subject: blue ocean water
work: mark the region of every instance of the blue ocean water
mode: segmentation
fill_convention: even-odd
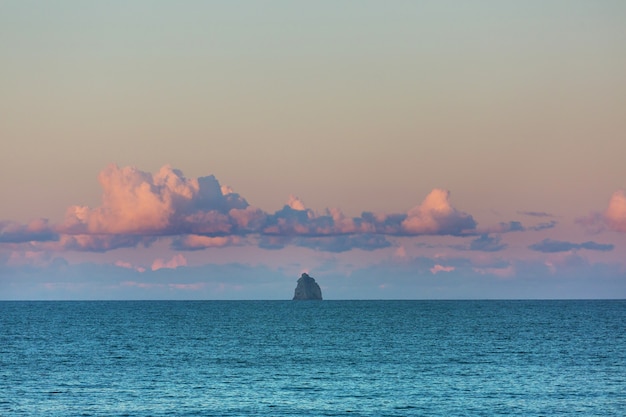
[[[508,416],[626,416],[626,301],[333,301],[311,302],[275,301],[95,301],[86,302],[0,302],[0,416]]]

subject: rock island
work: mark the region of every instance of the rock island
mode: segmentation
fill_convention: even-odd
[[[303,273],[297,282],[297,286],[295,289],[293,300],[322,300],[322,295],[321,290],[319,286],[316,282],[314,278],[310,276],[306,273]]]

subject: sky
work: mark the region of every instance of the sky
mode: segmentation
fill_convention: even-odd
[[[303,2],[107,1],[0,1],[0,299],[291,299],[299,275],[306,271],[318,281],[326,299],[425,299],[626,298],[626,2],[616,0],[578,1],[327,1]]]

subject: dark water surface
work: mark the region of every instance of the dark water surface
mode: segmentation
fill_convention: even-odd
[[[322,416],[326,415],[355,416],[626,416],[626,301],[334,301],[312,302],[272,301],[147,301],[93,302],[0,302],[0,416]]]

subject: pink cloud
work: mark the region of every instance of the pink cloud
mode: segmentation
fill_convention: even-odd
[[[267,216],[262,210],[255,208],[251,207],[247,207],[244,209],[238,209],[234,208],[229,211],[229,215],[236,225],[242,230],[247,230],[252,231],[259,230],[265,222]]]
[[[166,165],[154,175],[131,167],[120,168],[115,165],[110,165],[100,173],[98,178],[103,190],[102,205],[93,209],[85,206],[73,206],[68,209],[66,220],[60,229],[70,235],[179,235],[184,234],[220,236],[250,233],[298,235],[332,235],[362,233],[405,234],[459,234],[476,226],[472,217],[453,208],[449,201],[449,191],[435,189],[417,206],[404,215],[373,214],[368,218],[348,218],[338,209],[328,209],[324,215],[319,216],[307,208],[300,198],[291,195],[283,209],[272,215],[248,206],[247,202],[227,186],[221,186],[213,176],[190,179],[183,176],[182,172]],[[85,238],[76,239],[76,247],[108,247],[102,244],[89,244]]]
[[[182,250],[196,250],[229,246],[240,244],[241,238],[237,236],[223,236],[213,237],[198,235],[187,235],[174,241],[173,246],[175,249]]]
[[[178,231],[180,232],[188,230],[192,233],[199,234],[220,234],[218,235],[232,233],[233,224],[232,226],[229,216],[227,214],[223,214],[215,210],[204,212],[200,211],[184,217],[184,221]]]
[[[415,207],[405,214],[389,214],[364,212],[361,217],[348,218],[337,208],[327,209],[325,214],[317,215],[312,210],[306,209],[299,199],[292,196],[285,207],[273,215],[268,215],[266,225],[262,230],[262,234],[273,235],[284,235],[317,237],[322,236],[336,236],[348,234],[410,235],[437,234],[461,235],[475,230],[476,223],[471,215],[459,211],[452,207],[449,201],[449,191],[434,189],[425,199],[422,204]]]
[[[139,272],[145,272],[146,270],[145,268],[138,266],[133,265],[129,262],[119,260],[114,263],[115,267],[116,266],[124,268],[131,269],[135,270]]]
[[[154,261],[151,267],[151,270],[154,271],[165,268],[170,269],[174,269],[183,266],[187,265],[187,261],[185,257],[181,254],[177,254],[172,257],[169,261],[164,261],[163,259],[159,258]]]
[[[437,264],[430,268],[430,272],[433,274],[436,274],[440,272],[451,272],[455,270],[456,268],[452,266],[444,266]]]
[[[305,211],[306,209],[305,205],[304,204],[299,198],[292,195],[290,195],[288,200],[286,204],[289,207],[294,210],[301,211]]]
[[[403,261],[408,259],[408,256],[406,250],[404,246],[400,246],[394,251],[393,256],[393,258],[397,260]]]
[[[98,179],[103,189],[102,206],[94,209],[84,206],[72,206],[67,211],[65,227],[70,231],[81,231],[85,233],[153,233],[164,229],[168,226],[170,218],[174,210],[173,205],[174,201],[189,200],[197,189],[197,182],[187,182],[182,178],[173,178],[175,174],[168,166],[164,167],[154,176],[131,167],[119,168],[115,165],[110,165],[101,172]]]
[[[449,201],[449,191],[441,189],[434,189],[428,195],[421,204],[408,211],[406,219],[402,223],[402,227],[405,232],[412,234],[460,234],[465,231],[474,229],[476,224],[473,218],[468,214],[458,211],[452,207]]]
[[[626,194],[621,190],[615,192],[610,199],[608,207],[604,214],[608,226],[613,230],[621,232],[626,232]]]
[[[190,179],[184,177],[181,171],[173,169],[167,165],[163,167],[155,174],[146,173],[133,167],[120,168],[115,165],[110,165],[100,173],[98,179],[103,189],[102,206],[93,209],[85,206],[73,206],[68,209],[62,230],[69,234],[177,234],[181,228],[196,229],[195,233],[228,233],[231,227],[228,216],[224,213],[233,208],[245,208],[248,204],[228,187],[222,187],[213,176]]]
[[[131,263],[123,261],[117,261],[113,264],[120,267],[131,269],[134,269],[133,265]]]
[[[576,219],[576,223],[581,224],[589,233],[598,233],[608,229],[619,232],[626,232],[626,195],[623,190],[619,190],[614,192],[609,201],[607,209],[603,212],[593,212],[586,216],[582,217]]]
[[[375,233],[375,226],[367,222],[357,221],[353,218],[345,216],[341,210],[337,208],[327,209],[327,214],[333,219],[333,232],[341,234],[364,233]]]

